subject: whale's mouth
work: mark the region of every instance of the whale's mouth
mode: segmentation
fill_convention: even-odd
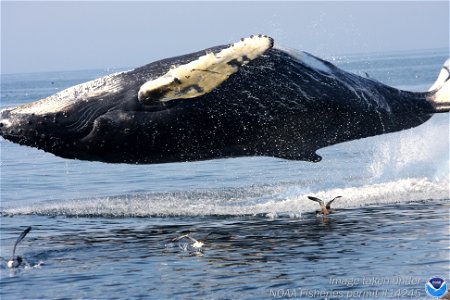
[[[11,110],[13,109],[7,108],[5,109],[0,110],[0,136],[1,136],[6,139],[19,143],[21,139],[22,136],[23,138],[23,129],[16,128],[15,123],[11,115]]]
[[[58,152],[58,149],[65,149],[64,152],[76,145],[76,141],[87,135],[93,126],[92,122],[77,120],[84,126],[72,126],[75,130],[69,130],[74,121],[67,120],[67,114],[66,116],[61,113],[55,113],[44,115],[40,115],[17,112],[20,107],[14,108],[8,108],[0,110],[0,136],[9,141],[23,145],[34,147],[48,151]]]
[[[5,128],[9,128],[7,127],[11,126],[11,121],[10,123],[9,117],[11,109],[3,109],[1,110],[0,111],[0,129],[3,134],[4,127]]]

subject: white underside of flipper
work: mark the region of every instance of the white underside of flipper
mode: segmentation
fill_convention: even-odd
[[[184,99],[197,97],[209,93],[232,75],[238,71],[240,67],[248,63],[261,55],[267,50],[273,46],[273,39],[267,36],[260,35],[242,39],[217,53],[208,53],[189,63],[172,68],[163,76],[147,82],[141,86],[138,95],[139,102],[147,104],[158,101],[164,102],[176,99]]]

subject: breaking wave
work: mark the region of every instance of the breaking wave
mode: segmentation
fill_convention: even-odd
[[[449,199],[448,180],[432,181],[426,178],[415,178],[413,179],[404,179],[383,183],[354,187],[315,191],[309,191],[307,187],[293,185],[283,186],[264,186],[245,188],[166,193],[156,193],[58,201],[48,201],[33,205],[5,209],[2,213],[6,215],[14,215],[33,214],[55,216],[59,215],[70,216],[111,217],[183,216],[197,216],[218,215],[222,216],[241,215],[276,214],[287,214],[293,216],[300,216],[304,213],[313,211],[317,209],[317,204],[307,199],[306,195],[314,195],[321,198],[330,198],[341,194],[343,198],[336,201],[334,207],[339,208],[351,208],[373,204],[379,204],[418,201],[430,199]]]

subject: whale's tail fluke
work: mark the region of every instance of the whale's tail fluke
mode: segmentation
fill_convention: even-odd
[[[428,94],[427,99],[432,105],[434,109],[434,112],[438,113],[443,112],[450,112],[450,59],[447,59],[442,68],[439,74],[437,79],[430,89]]]

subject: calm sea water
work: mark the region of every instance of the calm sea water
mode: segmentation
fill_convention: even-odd
[[[317,164],[256,157],[155,165],[116,165],[62,159],[36,149],[19,146],[1,139],[1,234],[0,257],[9,258],[15,239],[27,225],[33,229],[16,251],[26,259],[28,266],[12,272],[2,261],[0,267],[0,295],[2,299],[133,298],[166,299],[296,298],[309,299],[429,299],[424,290],[425,279],[438,274],[450,280],[449,171],[449,114],[442,114],[414,129],[333,146],[319,151],[324,160]],[[426,90],[435,79],[449,51],[432,51],[378,54],[328,58],[343,68],[359,74],[366,72],[374,79],[408,90]],[[42,98],[65,88],[110,73],[114,70],[95,70],[51,73],[1,75],[1,107],[12,106]],[[316,203],[307,200],[306,195],[330,198],[340,194],[344,197],[334,202],[337,212],[327,219],[315,216]],[[192,251],[185,240],[173,242],[173,238],[187,233],[198,239],[206,238],[203,254]]]

